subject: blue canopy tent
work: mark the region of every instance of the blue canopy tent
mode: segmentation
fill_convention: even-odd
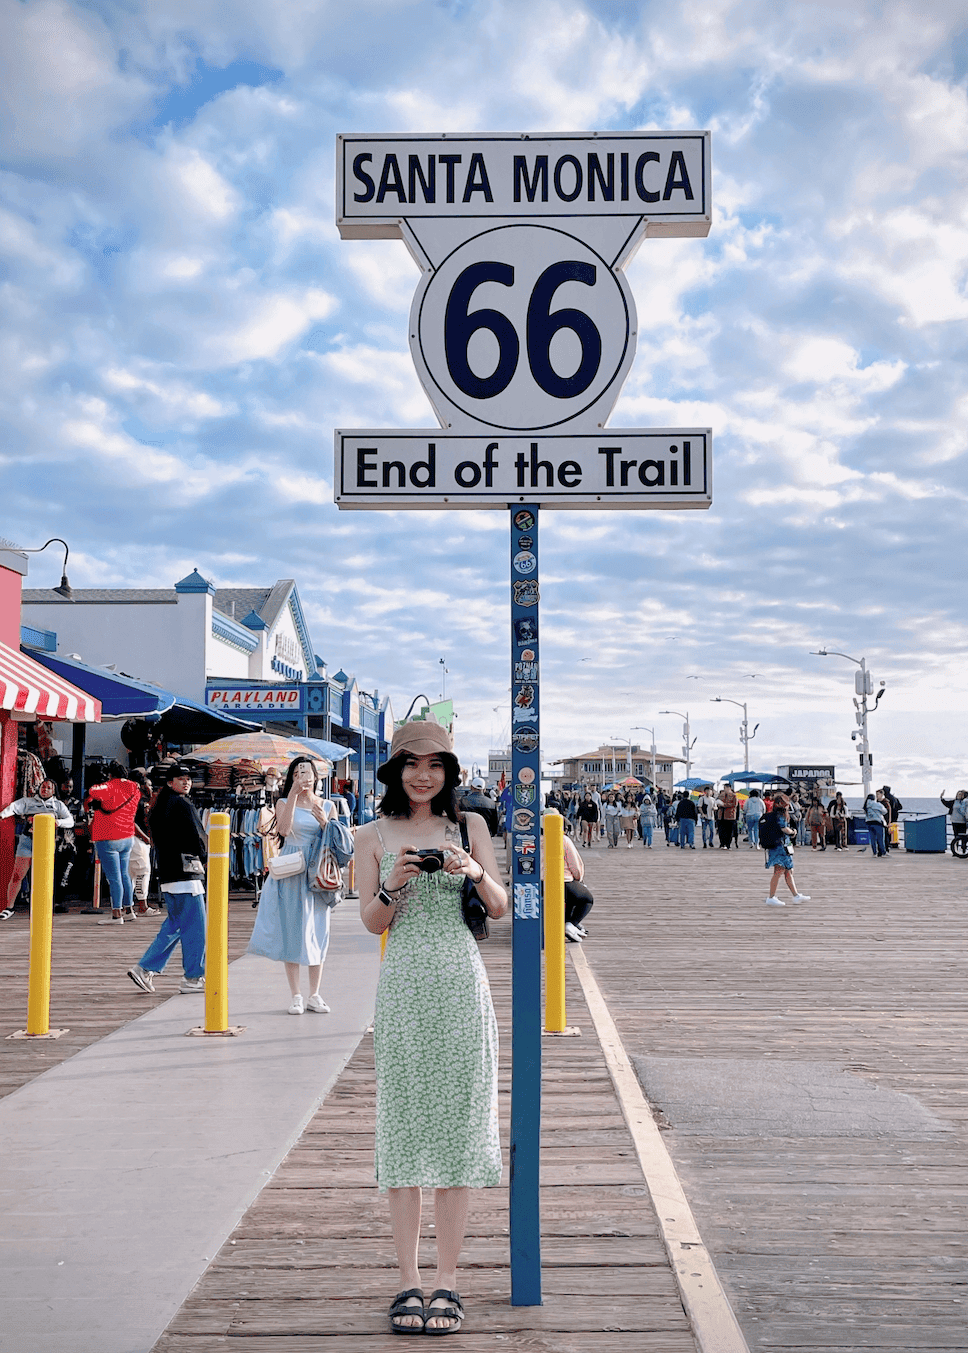
[[[309,750],[326,759],[335,763],[348,757],[352,761],[360,759],[358,752],[342,744],[327,740],[308,737],[294,736],[292,740],[301,743]]]
[[[248,732],[261,731],[262,725],[216,710],[162,688],[103,668],[93,667],[76,659],[71,659],[34,649],[23,649],[29,656],[101,702],[103,720],[142,719],[171,742],[205,743],[226,735],[231,730]]]
[[[775,773],[748,771],[750,772],[733,772],[722,777],[722,781],[731,785],[735,783],[760,784],[778,784],[785,785],[791,783],[786,777]]]

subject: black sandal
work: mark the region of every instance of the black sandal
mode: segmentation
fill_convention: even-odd
[[[426,1314],[422,1289],[415,1288],[398,1293],[393,1300],[388,1312],[392,1333],[404,1335],[419,1335],[424,1333]],[[420,1324],[406,1325],[395,1323],[403,1317],[419,1317]],[[419,1299],[419,1306],[409,1305],[408,1302],[415,1297]]]
[[[425,1322],[424,1331],[427,1335],[444,1335],[459,1332],[465,1317],[465,1313],[459,1296],[456,1292],[445,1289],[437,1289],[431,1296],[425,1308],[425,1321],[434,1318],[447,1319],[455,1323],[445,1326],[432,1328]],[[448,1305],[438,1308],[433,1308],[432,1303],[439,1299],[447,1300]]]

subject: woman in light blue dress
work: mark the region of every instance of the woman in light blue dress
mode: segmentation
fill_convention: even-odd
[[[288,1013],[298,1016],[305,1011],[328,1014],[330,1009],[319,993],[323,965],[329,942],[329,906],[323,894],[311,890],[314,866],[326,822],[335,815],[332,805],[315,796],[316,765],[310,757],[298,757],[289,766],[281,797],[276,806],[276,827],[284,842],[280,855],[301,851],[307,868],[285,878],[268,877],[262,889],[256,921],[247,952],[284,963],[292,999]],[[308,968],[310,992],[305,1003],[300,990],[300,965]]]

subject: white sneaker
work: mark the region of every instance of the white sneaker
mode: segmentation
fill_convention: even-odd
[[[146,992],[154,992],[153,979],[153,973],[140,967],[137,963],[132,969],[128,970],[127,974],[139,989]]]
[[[811,900],[810,895],[798,893],[790,899],[792,903],[802,903]]]
[[[204,993],[205,988],[204,977],[190,978],[185,977],[180,984],[179,989],[180,994],[188,994],[196,992]]]
[[[330,1008],[319,994],[315,993],[309,997],[306,1005],[306,1009],[311,1012],[318,1013],[330,1013]]]
[[[295,1015],[301,1015],[305,1010],[303,998],[301,994],[296,994],[292,999],[291,1005],[288,1009],[288,1013]]]
[[[780,907],[785,906],[785,902],[779,898],[773,897],[768,897],[765,900],[765,904],[769,906],[775,906]]]
[[[112,913],[111,917],[97,920],[97,924],[100,926],[113,925],[124,925],[123,917],[120,911],[116,914]]]
[[[574,924],[570,922],[565,922],[564,931],[566,938],[575,943],[581,943],[582,937]]]
[[[587,937],[587,929],[581,924],[575,924],[575,928],[578,932],[582,939]]]

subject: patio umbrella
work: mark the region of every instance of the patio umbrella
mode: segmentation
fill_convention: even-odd
[[[202,750],[194,751],[185,759],[210,764],[215,763],[235,765],[245,762],[259,767],[264,771],[272,767],[283,772],[297,756],[308,756],[321,765],[331,770],[332,766],[328,760],[296,740],[266,733],[250,733],[232,736],[210,743]]]
[[[711,786],[714,782],[714,777],[701,778],[695,777],[690,777],[677,782],[673,787],[679,789],[685,789],[692,791],[707,786]]]
[[[618,782],[617,787],[642,787],[643,783],[642,781],[633,776],[629,776]]]

